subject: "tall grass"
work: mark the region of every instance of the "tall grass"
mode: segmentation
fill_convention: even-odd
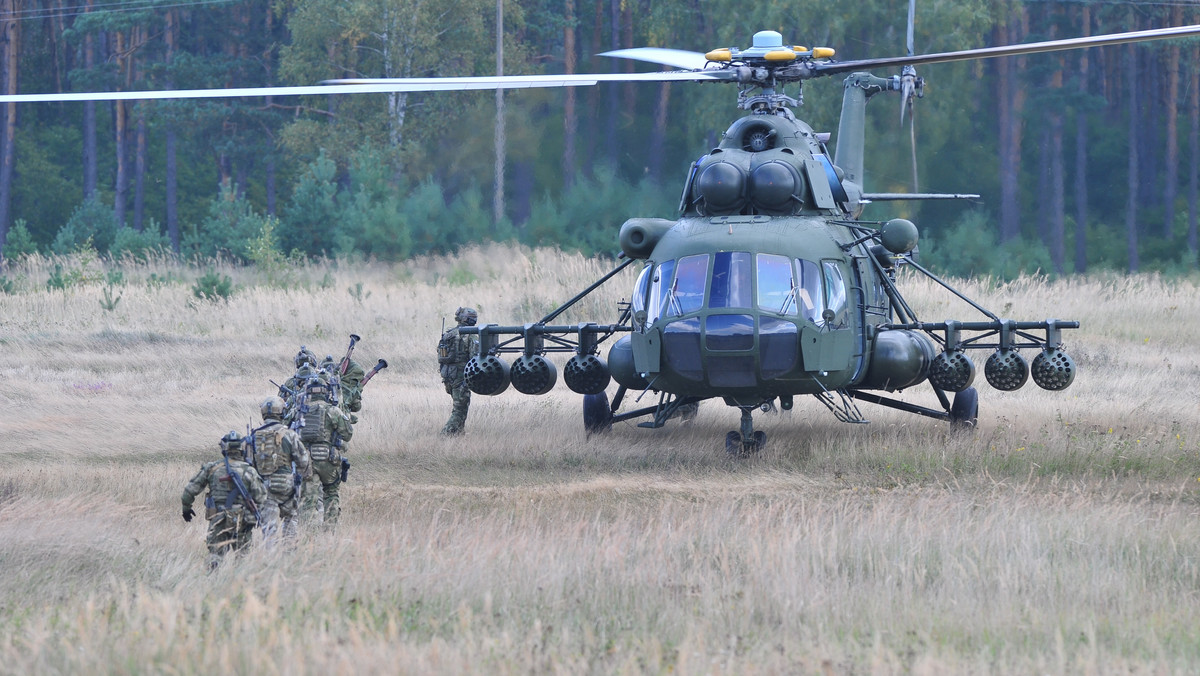
[[[1200,480],[1200,403],[1193,390],[1200,364],[1200,296],[1194,283],[1149,276],[963,283],[964,290],[1005,317],[1080,319],[1083,329],[1065,333],[1080,376],[1066,392],[997,392],[982,384],[980,429],[964,436],[935,422],[861,405],[872,425],[843,426],[814,402],[798,401],[793,411],[755,416],[771,440],[766,452],[743,462],[726,458],[720,441],[737,423],[736,410],[708,401],[693,424],[648,431],[624,423],[602,438],[583,435],[578,397],[560,385],[546,397],[475,397],[464,438],[437,437],[451,403],[438,382],[433,351],[443,318],[465,303],[479,307],[482,321],[513,324],[535,319],[607,270],[609,264],[542,250],[494,247],[398,266],[325,260],[294,270],[293,287],[273,286],[246,267],[218,266],[238,287],[228,302],[197,301],[189,288],[203,270],[164,259],[122,264],[121,303],[105,311],[101,281],[52,292],[44,288],[54,262],[35,259],[7,272],[24,286],[0,300],[2,360],[0,454],[0,673],[322,672],[1043,673],[1190,673],[1200,661]],[[385,357],[392,366],[369,384],[350,453],[354,466],[343,490],[343,522],[336,532],[309,530],[292,547],[257,548],[206,576],[202,526],[179,519],[181,488],[226,431],[257,421],[257,405],[289,371],[299,344],[339,357],[351,332],[364,336],[355,353],[364,364]],[[907,278],[901,284],[922,319],[974,318],[931,284]],[[629,271],[562,321],[610,321],[633,281]]]

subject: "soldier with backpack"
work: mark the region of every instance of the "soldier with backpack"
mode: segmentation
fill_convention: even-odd
[[[276,505],[279,512],[282,532],[285,538],[294,538],[297,534],[298,502],[302,481],[312,475],[311,460],[299,434],[282,423],[286,403],[280,398],[273,395],[262,402],[260,408],[264,424],[253,430],[247,437],[251,460],[266,487],[270,500]],[[268,537],[274,533],[265,533]]]
[[[209,523],[206,538],[209,554],[209,569],[215,569],[228,551],[239,551],[250,544],[254,526],[260,524],[269,531],[277,527],[278,509],[271,500],[257,472],[242,459],[242,438],[232,430],[220,440],[220,448],[224,460],[206,462],[185,487],[182,496],[182,515],[185,522],[190,522],[195,515],[192,506],[200,492],[207,489],[205,516]]]
[[[455,314],[456,326],[446,331],[442,335],[437,347],[439,370],[446,392],[451,395],[453,402],[452,412],[441,432],[444,435],[455,435],[463,433],[470,403],[470,391],[465,381],[465,364],[479,352],[479,341],[476,335],[461,334],[459,328],[466,326],[474,326],[477,322],[478,316],[475,308],[459,307]]]
[[[310,518],[323,506],[325,524],[336,525],[340,515],[339,484],[347,480],[349,461],[343,457],[345,442],[349,441],[353,433],[348,415],[334,404],[337,395],[331,390],[331,385],[318,379],[308,383],[301,405],[296,408],[292,429],[296,430],[308,450],[312,465],[312,478],[304,487],[302,517]]]

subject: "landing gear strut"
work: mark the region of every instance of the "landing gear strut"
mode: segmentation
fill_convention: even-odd
[[[748,457],[763,449],[766,443],[766,434],[761,431],[754,431],[751,410],[756,407],[744,407],[739,407],[741,411],[740,431],[730,431],[726,437],[726,452],[732,456],[742,458]]]

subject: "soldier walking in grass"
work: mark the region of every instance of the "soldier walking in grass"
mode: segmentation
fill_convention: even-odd
[[[465,364],[479,352],[479,341],[477,335],[467,335],[460,332],[461,327],[476,325],[478,316],[475,308],[459,307],[455,314],[456,326],[443,333],[438,344],[438,356],[439,370],[446,392],[451,395],[453,402],[452,412],[441,432],[444,435],[455,435],[463,433],[470,403],[471,392],[465,381]]]
[[[339,485],[348,479],[349,461],[344,457],[345,443],[349,441],[353,433],[348,415],[333,403],[336,398],[329,384],[318,380],[310,381],[306,390],[303,404],[297,408],[294,426],[309,452],[312,464],[312,479],[305,483],[303,499],[302,520],[314,519],[317,512],[323,510],[324,523],[331,526],[336,524],[340,515]]]
[[[271,501],[258,473],[242,459],[242,437],[232,431],[219,441],[223,460],[206,462],[185,487],[182,496],[182,517],[188,523],[196,515],[192,508],[195,498],[207,488],[208,493],[205,499],[205,516],[209,523],[206,538],[209,555],[209,569],[214,570],[228,552],[241,550],[250,544],[253,528],[260,523],[268,532],[277,528],[278,512],[275,502]]]
[[[283,538],[293,538],[298,534],[299,497],[301,482],[312,474],[310,456],[299,435],[282,422],[285,409],[285,402],[275,395],[261,402],[260,409],[264,424],[251,432],[247,439],[253,464],[261,477],[271,501],[276,505],[279,512]],[[274,534],[265,532],[267,538]]]

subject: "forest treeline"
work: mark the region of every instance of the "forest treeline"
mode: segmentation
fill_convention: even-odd
[[[184,257],[224,255],[245,258],[266,232],[282,251],[306,256],[351,255],[396,260],[482,241],[516,240],[598,253],[615,252],[617,227],[629,216],[674,217],[689,163],[712,147],[738,112],[732,85],[644,83],[540,90],[228,99],[0,104],[0,250],[8,259],[32,252],[67,253],[86,246],[108,255],[163,247]],[[868,191],[978,192],[978,202],[872,204],[866,217],[908,216],[922,228],[923,259],[944,273],[1010,276],[1026,270],[1066,275],[1091,269],[1189,271],[1196,267],[1200,147],[1200,39],[1187,39],[922,67],[927,89],[915,107],[916,175],[896,96],[879,96],[869,110],[865,183]],[[422,77],[532,73],[630,72],[644,67],[595,55],[613,49],[647,45],[698,51],[749,44],[756,30],[777,30],[792,44],[833,47],[841,60],[904,54],[907,3],[899,0],[832,3],[813,0],[456,0],[0,0],[0,91],[11,93],[303,85],[341,77]],[[918,0],[915,47],[922,54],[1200,22],[1200,7],[1189,1]],[[836,131],[841,97],[840,77],[806,83],[800,115],[820,131]]]

